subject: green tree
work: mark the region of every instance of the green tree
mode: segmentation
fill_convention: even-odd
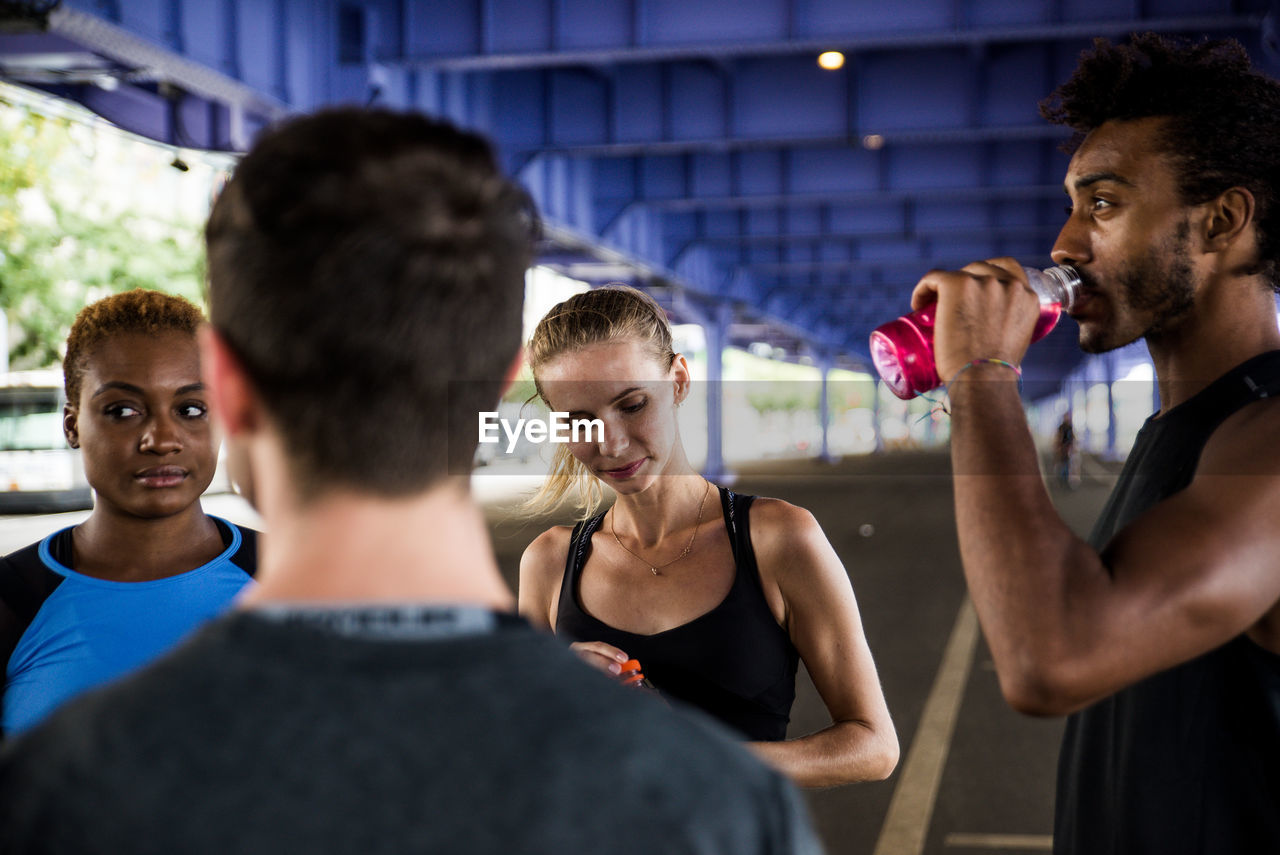
[[[8,315],[10,368],[43,368],[58,364],[70,324],[81,307],[108,294],[139,287],[163,290],[202,302],[204,261],[199,222],[158,215],[118,186],[121,174],[134,175],[139,158],[153,157],[167,163],[166,153],[139,142],[142,152],[130,152],[130,145],[102,145],[103,130],[66,118],[45,116],[0,96],[0,306]]]

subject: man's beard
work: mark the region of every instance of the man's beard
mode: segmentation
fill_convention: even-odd
[[[1114,278],[1116,286],[1109,298],[1111,312],[1108,325],[1090,335],[1081,327],[1080,348],[1087,353],[1101,353],[1121,347],[1141,338],[1159,338],[1177,327],[1194,306],[1195,285],[1190,261],[1189,246],[1190,225],[1185,219],[1177,227],[1168,245],[1150,250],[1144,257],[1121,268]],[[1082,273],[1085,285],[1096,291],[1096,284]],[[1121,319],[1133,325],[1129,330],[1118,325]],[[1146,326],[1140,326],[1142,315],[1147,317]]]

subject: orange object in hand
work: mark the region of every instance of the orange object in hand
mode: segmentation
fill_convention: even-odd
[[[619,680],[625,685],[634,686],[647,689],[656,692],[656,687],[644,676],[639,661],[634,659],[630,659],[620,665]]]

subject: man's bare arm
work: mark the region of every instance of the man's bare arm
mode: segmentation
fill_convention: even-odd
[[[1026,427],[1013,373],[998,365],[971,368],[951,390],[953,413],[952,445],[958,533],[966,576],[1008,700],[1016,708],[1034,714],[1061,714],[1081,708],[1138,680],[1206,652],[1253,627],[1280,601],[1280,528],[1271,509],[1280,507],[1280,457],[1273,438],[1280,434],[1280,403],[1268,401],[1250,406],[1228,420],[1211,438],[1192,484],[1133,521],[1099,554],[1067,528],[1055,511],[1040,478],[1034,445]]]

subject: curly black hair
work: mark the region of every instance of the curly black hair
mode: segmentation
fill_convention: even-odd
[[[1153,117],[1167,117],[1160,141],[1177,174],[1183,201],[1189,205],[1204,203],[1232,187],[1244,187],[1254,195],[1260,260],[1253,272],[1263,274],[1274,289],[1280,292],[1280,206],[1277,198],[1280,185],[1280,83],[1253,69],[1248,53],[1239,42],[1229,39],[1194,42],[1153,33],[1134,34],[1126,44],[1116,45],[1105,39],[1095,39],[1092,50],[1085,51],[1073,76],[1039,104],[1041,115],[1052,123],[1068,126],[1076,132],[1064,149],[1072,154],[1089,132],[1107,122]]]

